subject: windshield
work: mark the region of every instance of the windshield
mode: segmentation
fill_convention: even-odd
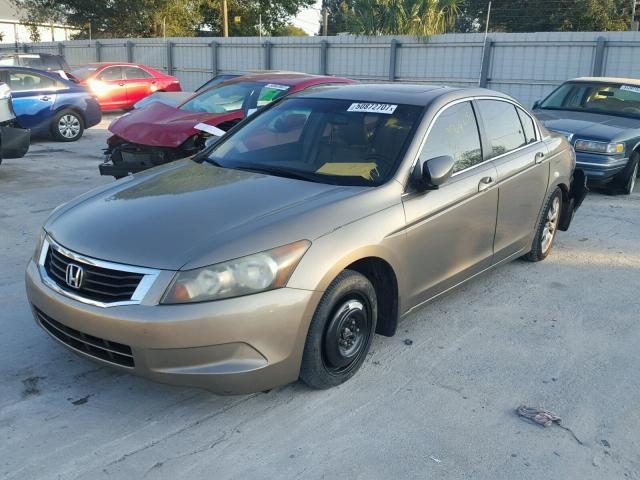
[[[395,172],[423,109],[417,106],[355,102],[342,100],[291,98],[257,116],[228,137],[223,137],[210,154],[209,161],[224,167],[252,170],[322,183],[345,185],[376,186],[386,182]]]
[[[180,109],[194,112],[215,113],[222,113],[233,112],[241,110],[246,103],[246,109],[253,109],[263,106],[284,95],[290,88],[290,86],[273,83],[251,82],[238,82],[224,85],[206,90],[186,102],[179,107]]]
[[[71,74],[75,77],[81,80],[85,80],[92,76],[96,71],[98,67],[85,66],[71,71]]]
[[[570,82],[562,85],[557,89],[541,104],[539,108],[548,109],[581,111],[636,118],[640,118],[640,86],[612,83],[604,83]]]

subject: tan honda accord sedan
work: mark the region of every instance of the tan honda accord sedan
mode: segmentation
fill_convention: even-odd
[[[586,191],[583,172],[575,169],[575,154],[564,137],[549,133],[519,104],[508,96],[488,90],[393,84],[328,87],[285,98],[247,119],[198,156],[171,163],[96,189],[55,210],[45,224],[39,245],[25,275],[28,294],[37,323],[59,343],[94,361],[162,382],[203,387],[224,394],[260,391],[301,379],[314,389],[335,386],[349,379],[362,365],[375,333],[393,336],[399,320],[414,309],[483,272],[517,257],[539,262],[550,253],[557,230],[566,230]]]

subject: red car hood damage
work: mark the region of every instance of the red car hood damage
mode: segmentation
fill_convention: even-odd
[[[117,119],[109,126],[109,131],[128,142],[155,147],[167,147],[174,148],[178,147],[190,137],[201,132],[193,127],[199,123],[204,123],[215,126],[223,122],[239,118],[242,114],[237,112],[218,114],[189,112],[157,102],[149,105],[145,108],[128,113]]]

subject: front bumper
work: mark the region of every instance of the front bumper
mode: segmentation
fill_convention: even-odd
[[[576,168],[582,169],[585,173],[589,182],[597,184],[604,184],[610,182],[617,175],[624,170],[629,161],[628,157],[622,158],[618,156],[611,156],[595,154],[584,152],[576,151]]]
[[[153,147],[129,143],[125,143],[111,147],[105,150],[105,162],[99,165],[100,174],[106,176],[113,176],[117,179],[164,164],[187,157],[198,151],[180,148],[158,147]]]
[[[99,363],[164,383],[200,387],[222,394],[240,394],[266,390],[297,380],[309,323],[322,292],[285,288],[239,298],[188,305],[158,305],[145,300],[140,305],[127,305],[104,308],[83,303],[56,292],[43,283],[36,264],[31,260],[26,271],[27,292],[37,323],[58,341],[77,353]],[[118,354],[131,358],[129,366]],[[153,288],[150,294],[162,290],[162,285]],[[162,276],[157,279],[162,283],[169,279]],[[115,353],[110,358],[103,351]]]
[[[27,154],[30,144],[30,129],[15,128],[10,126],[0,126],[0,161],[3,159],[7,159],[20,158]]]

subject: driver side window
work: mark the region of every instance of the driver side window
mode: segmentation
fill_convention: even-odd
[[[439,156],[450,155],[455,159],[453,174],[483,162],[480,138],[475,114],[471,102],[464,102],[446,108],[435,121],[430,131],[419,158],[422,162]]]

